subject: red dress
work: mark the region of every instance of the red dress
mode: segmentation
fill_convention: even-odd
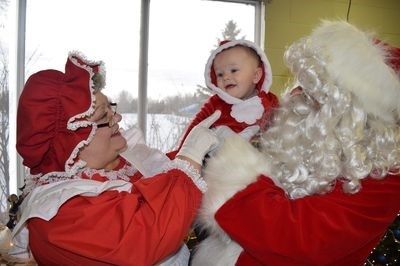
[[[279,101],[277,97],[273,93],[261,91],[258,95],[261,100],[261,104],[264,109],[262,116],[258,119],[252,124],[248,124],[244,122],[239,122],[234,119],[231,114],[232,105],[227,103],[223,100],[216,94],[209,98],[207,102],[202,106],[200,110],[195,116],[189,125],[182,138],[180,145],[178,149],[179,150],[190,131],[198,124],[211,115],[217,110],[221,110],[221,115],[219,119],[211,127],[226,126],[236,133],[239,133],[245,129],[250,126],[258,125],[263,132],[268,126],[266,121],[270,121],[270,117],[274,109],[279,106]]]
[[[61,206],[56,215],[49,222],[38,218],[32,218],[28,220],[29,236],[29,245],[35,258],[39,265],[153,265],[178,250],[191,225],[200,201],[202,193],[183,171],[177,169],[173,169],[150,178],[141,179],[139,174],[132,175],[131,180],[133,184],[131,192],[106,191],[96,197],[76,196],[70,199]],[[94,174],[91,179],[101,181],[106,179],[99,174]]]

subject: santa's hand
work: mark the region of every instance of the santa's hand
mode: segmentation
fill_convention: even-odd
[[[177,156],[183,156],[188,158],[201,165],[205,155],[218,144],[218,139],[214,132],[208,128],[220,117],[221,113],[218,109],[217,111],[197,125],[192,129],[186,138]]]

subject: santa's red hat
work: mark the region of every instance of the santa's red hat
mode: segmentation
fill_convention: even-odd
[[[24,165],[30,168],[30,173],[45,182],[48,176],[69,177],[75,174],[86,163],[77,159],[78,152],[83,146],[88,144],[92,139],[96,129],[93,122],[86,120],[94,111],[94,91],[102,88],[95,88],[95,82],[91,79],[96,72],[96,77],[101,77],[95,81],[104,86],[105,82],[105,71],[103,62],[88,61],[83,55],[77,52],[71,52],[68,57],[65,68],[65,73],[55,70],[45,70],[33,74],[27,81],[20,97],[17,116],[17,142],[16,146],[18,153],[22,156]]]
[[[257,85],[257,90],[267,93],[272,83],[272,73],[270,64],[263,50],[258,46],[254,43],[247,40],[226,40],[221,42],[219,47],[212,52],[206,64],[205,69],[205,81],[208,88],[217,93],[219,97],[229,104],[234,104],[241,103],[243,100],[234,97],[230,95],[218,87],[217,86],[216,75],[213,67],[213,63],[216,55],[225,50],[232,47],[240,45],[243,46],[248,47],[254,50],[260,58],[262,65],[262,69],[263,73],[261,78]]]
[[[395,121],[400,115],[400,83],[399,66],[400,64],[399,49],[377,42],[374,34],[362,31],[354,26],[344,21],[324,21],[321,25],[315,29],[311,35],[307,38],[308,42],[319,55],[324,62],[326,70],[332,82],[338,86],[351,92],[355,98],[368,113],[387,121]]]

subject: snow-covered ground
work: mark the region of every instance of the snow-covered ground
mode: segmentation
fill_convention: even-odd
[[[149,146],[155,148],[159,149],[164,152],[170,151],[177,147],[178,144],[185,128],[189,122],[191,118],[167,114],[147,114],[147,120],[146,141]],[[133,126],[137,126],[137,113],[123,113],[122,116],[122,120],[119,124],[122,129],[127,129]]]

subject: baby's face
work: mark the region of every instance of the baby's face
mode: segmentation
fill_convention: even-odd
[[[229,48],[216,55],[213,64],[217,80],[217,86],[222,90],[234,97],[240,99],[246,99],[256,94],[256,85],[259,81],[262,75],[262,70],[259,66],[257,58],[253,55],[245,48],[241,46],[234,46],[236,47]]]

